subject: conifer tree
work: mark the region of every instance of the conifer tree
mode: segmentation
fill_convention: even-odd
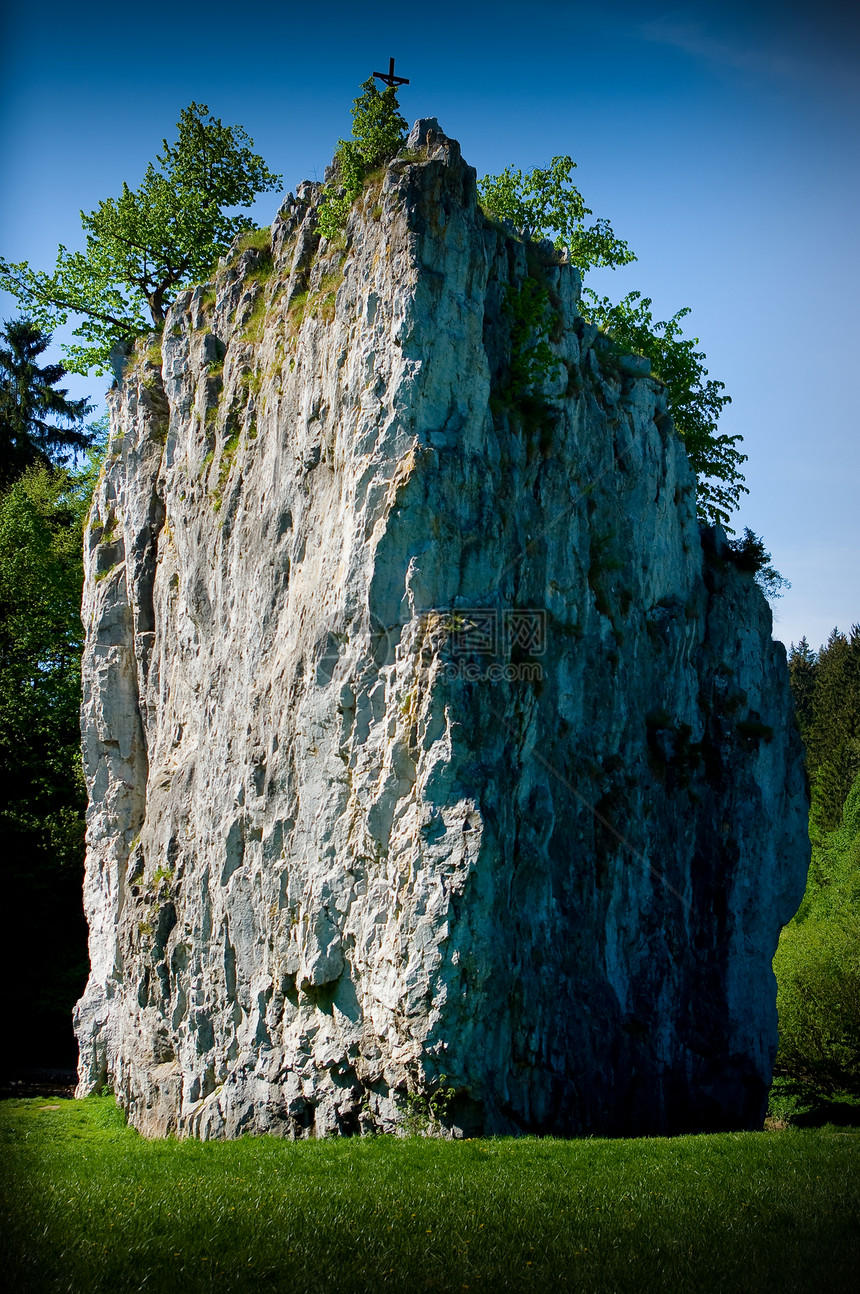
[[[798,726],[801,736],[805,741],[813,715],[813,702],[817,671],[817,657],[804,636],[797,645],[792,642],[788,658],[789,676]]]
[[[824,830],[831,830],[838,825],[849,790],[860,769],[860,625],[854,625],[848,636],[835,628],[818,656],[811,717],[805,735],[808,763],[813,784],[815,821]]]
[[[91,408],[87,399],[69,399],[67,389],[57,385],[68,372],[62,364],[40,366],[37,361],[47,348],[51,338],[27,319],[8,322],[0,335],[0,372],[0,489],[9,484],[29,466],[67,459],[71,452],[84,450],[91,441],[81,424]]]
[[[795,703],[798,726],[805,745],[808,768],[813,790],[812,822],[821,831],[830,831],[838,825],[849,789],[860,771],[860,626],[854,625],[848,635],[834,628],[826,644],[815,654],[805,637],[791,647],[788,663],[791,688]]]

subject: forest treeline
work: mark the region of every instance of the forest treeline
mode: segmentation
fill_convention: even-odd
[[[28,321],[15,321],[0,330],[0,786],[1,882],[7,919],[0,955],[7,1058],[13,1067],[74,1065],[77,1058],[70,1013],[85,984],[88,967],[82,888],[86,798],[80,752],[82,536],[104,442],[105,426],[85,423],[91,408],[86,400],[72,400],[60,384],[67,373],[61,364],[39,364],[50,339]]]
[[[826,644],[816,653],[804,637],[799,644],[792,646],[789,656],[789,668],[798,726],[804,743],[813,796],[813,826],[814,838],[839,826],[843,809],[852,785],[860,771],[860,626],[855,625],[847,635],[834,628]]]
[[[792,647],[788,661],[799,729],[804,740],[812,794],[810,825],[812,856],[805,895],[797,914],[783,930],[774,963],[777,978],[780,1039],[776,1068],[776,1089],[786,1091],[788,1111],[825,1099],[845,1097],[860,1101],[860,626],[855,625],[847,635],[836,628],[818,652],[813,651],[805,638]]]

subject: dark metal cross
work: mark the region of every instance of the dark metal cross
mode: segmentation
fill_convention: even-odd
[[[399,77],[394,74],[395,59],[392,57],[390,61],[388,73],[378,72],[373,72],[372,76],[378,78],[390,87],[405,84],[409,84],[408,78]]]

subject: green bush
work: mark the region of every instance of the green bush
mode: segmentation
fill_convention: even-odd
[[[777,977],[780,1040],[775,1073],[815,1092],[830,1096],[842,1093],[860,1096],[860,779],[858,775],[845,804],[841,826],[814,844],[806,893],[796,917],[783,930],[773,966]]]
[[[742,436],[718,432],[718,421],[724,407],[732,401],[724,392],[724,384],[709,377],[704,353],[696,350],[698,338],[683,338],[681,322],[690,311],[686,306],[668,320],[655,321],[651,312],[652,300],[635,290],[616,304],[585,286],[581,304],[582,315],[608,335],[620,350],[648,358],[654,375],[664,383],[675,430],[681,437],[697,477],[697,508],[700,519],[727,525],[732,511],[738,507],[741,493],[747,493],[739,467],[747,457],[737,448]]]
[[[565,252],[582,273],[593,267],[614,267],[630,263],[636,258],[624,241],[616,237],[610,223],[600,218],[591,226],[586,226],[585,217],[593,214],[570,177],[577,164],[568,156],[555,156],[547,168],[537,168],[525,174],[517,168],[507,166],[501,174],[485,176],[478,184],[479,200],[486,215],[507,225],[526,241],[536,241],[554,234],[555,249]]]
[[[71,1009],[82,991],[87,974],[86,927],[81,904],[85,799],[80,749],[81,651],[82,524],[92,489],[92,476],[39,465],[30,468],[0,496],[0,781],[4,790],[0,807],[0,881],[5,909],[10,915],[0,951],[0,974],[8,992],[4,1034],[10,1058],[32,1065],[69,1063],[77,1055],[71,1028]]]
[[[344,226],[351,206],[360,193],[365,179],[371,171],[388,161],[401,147],[407,125],[399,110],[395,87],[390,86],[380,92],[372,77],[361,85],[362,94],[353,102],[353,139],[340,141],[335,154],[335,181],[324,192],[320,208],[318,228],[323,237],[333,240]]]

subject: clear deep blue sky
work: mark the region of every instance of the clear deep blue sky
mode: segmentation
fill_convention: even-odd
[[[349,108],[361,81],[395,54],[398,71],[412,79],[400,96],[406,119],[434,114],[481,175],[512,163],[527,169],[563,152],[576,158],[580,190],[596,215],[606,216],[638,255],[638,263],[590,281],[613,295],[638,287],[653,298],[659,318],[690,304],[689,326],[733,398],[722,428],[744,436],[748,494],[733,524],[761,533],[792,587],[776,605],[775,636],[788,643],[806,634],[813,646],[860,619],[858,356],[860,352],[860,8],[831,0],[675,5],[539,0],[528,3],[343,4],[237,3],[60,4],[49,0],[36,6],[7,5],[0,40],[3,182],[0,198],[0,254],[50,269],[59,243],[79,246],[79,212],[137,182],[186,103],[203,100],[226,124],[242,124],[289,189],[304,177],[321,177],[338,138],[350,132]],[[254,214],[268,224],[280,198],[266,194]],[[100,400],[105,379],[92,378],[73,387]],[[17,307],[6,297],[0,311],[8,319]]]

